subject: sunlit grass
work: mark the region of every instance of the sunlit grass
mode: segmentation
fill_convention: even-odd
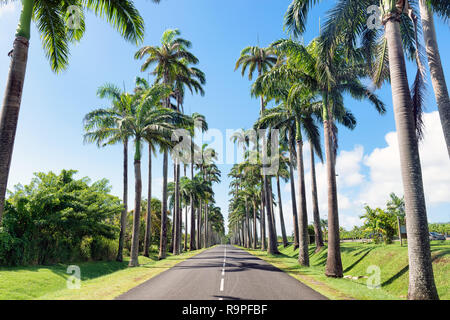
[[[319,253],[314,253],[315,247],[310,245],[310,261],[311,267],[307,268],[299,266],[297,262],[298,250],[294,251],[293,246],[285,247],[279,247],[281,254],[274,256],[258,250],[247,250],[251,253],[267,261],[321,293],[332,299],[406,299],[408,287],[408,255],[406,246],[401,247],[398,243],[387,245],[366,244],[358,243],[341,243],[341,255],[345,276],[358,277],[358,279],[350,279],[346,278],[340,279],[329,278],[324,275],[324,269],[328,252],[325,246]],[[433,241],[431,246],[435,279],[440,299],[450,299],[450,287],[448,279],[450,272],[450,244],[438,241]],[[372,265],[380,267],[380,273],[381,287],[378,289],[370,289],[367,285],[367,279],[369,275],[367,268]]]
[[[112,261],[108,262],[94,262],[72,263],[79,266],[81,271],[81,289],[67,289],[67,280],[70,275],[66,273],[68,265],[62,264],[47,266],[14,267],[0,268],[0,299],[7,300],[21,300],[42,299],[49,300],[60,299],[95,300],[112,299],[179,263],[205,250],[204,249],[181,254],[177,256],[169,255],[167,259],[158,261],[156,252],[149,257],[139,256],[140,267],[128,268],[129,258],[125,258],[123,262]]]

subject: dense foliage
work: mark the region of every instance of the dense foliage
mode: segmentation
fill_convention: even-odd
[[[97,260],[114,258],[116,247],[114,240],[117,234],[117,228],[114,224],[115,217],[120,214],[121,204],[118,198],[109,194],[111,188],[107,180],[101,180],[93,183],[87,178],[75,179],[75,170],[64,170],[58,175],[52,172],[46,173],[36,173],[30,184],[25,186],[17,185],[6,203],[3,225],[0,231],[0,265],[45,264],[78,260]]]

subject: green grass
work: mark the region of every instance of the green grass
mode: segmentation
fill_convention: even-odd
[[[279,247],[281,254],[274,256],[258,250],[246,250],[272,264],[331,299],[381,299],[385,300],[406,299],[408,287],[408,255],[406,246],[401,247],[398,243],[387,245],[366,244],[358,243],[341,243],[341,254],[344,271],[344,275],[350,275],[354,277],[371,276],[367,272],[367,268],[372,265],[379,266],[381,271],[381,289],[368,289],[366,277],[355,280],[345,278],[341,279],[328,278],[324,274],[324,269],[328,252],[325,246],[319,253],[314,253],[315,247],[310,245],[310,261],[311,267],[302,267],[297,264],[298,251],[291,246],[285,248]],[[440,299],[450,300],[450,285],[449,281],[450,269],[450,244],[439,241],[432,241],[431,247],[435,280]]]
[[[123,262],[112,261],[108,262],[94,262],[72,263],[79,266],[81,271],[81,289],[67,289],[67,278],[71,275],[66,273],[68,265],[62,264],[46,266],[12,267],[0,267],[0,300],[30,300],[34,299],[57,300],[63,299],[78,300],[97,300],[112,299],[181,262],[205,250],[204,249],[181,254],[177,256],[169,255],[167,259],[158,261],[155,253],[150,258],[139,256],[140,267],[128,268],[128,258]]]

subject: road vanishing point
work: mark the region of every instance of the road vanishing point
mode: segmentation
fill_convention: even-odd
[[[182,262],[125,293],[116,298],[119,300],[326,300],[327,298],[284,272],[263,260],[243,250],[230,245],[220,245],[206,250],[201,253]]]

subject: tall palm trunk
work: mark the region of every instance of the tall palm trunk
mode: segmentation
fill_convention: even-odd
[[[265,207],[264,182],[264,178],[263,180],[261,194],[261,206],[260,219],[261,239],[261,250],[265,251],[266,249],[266,236],[265,217],[265,211],[266,213]]]
[[[273,229],[275,233],[275,239],[279,240],[278,239],[277,236],[276,223],[274,209],[274,201],[272,185],[272,179],[270,176],[269,181],[269,185],[270,203],[272,215],[272,219]]]
[[[159,259],[163,259],[166,258],[167,242],[167,188],[168,166],[168,151],[164,149],[163,162],[163,180],[162,201],[161,224],[160,246],[159,253]]]
[[[292,162],[293,164],[294,159],[294,155],[295,151],[291,149],[293,149],[293,148],[289,142],[289,151],[290,157],[289,161],[290,179],[291,198],[292,206],[293,217],[293,221],[294,231],[293,229],[294,237],[294,249],[297,249],[299,245],[298,237],[299,233],[298,228],[298,224],[297,205],[296,200],[295,189],[294,172]]]
[[[174,164],[174,178],[175,182],[174,199],[173,225],[173,254],[177,256],[180,252],[179,251],[179,235],[180,237],[179,228],[179,224],[181,223],[179,215],[179,197],[178,193],[179,183],[178,177],[179,167],[180,166],[175,163]]]
[[[320,251],[320,249],[324,246],[323,239],[322,231],[320,225],[320,219],[318,203],[317,188],[316,178],[315,165],[314,149],[312,143],[310,143],[311,168],[311,179],[312,201],[314,225],[316,252]]]
[[[198,249],[201,249],[202,247],[201,235],[202,219],[202,201],[200,201],[198,211],[197,224],[198,222],[197,229],[197,239]]]
[[[279,254],[278,247],[277,249],[277,244],[276,233],[274,229],[272,208],[270,199],[272,195],[269,195],[270,190],[269,185],[268,178],[265,174],[264,179],[264,189],[266,190],[265,197],[267,215],[268,223],[268,246],[267,250],[269,254]]]
[[[251,242],[250,227],[249,223],[250,223],[249,219],[248,208],[248,202],[246,198],[245,201],[245,222],[246,242],[245,246],[248,248],[252,247],[251,246]]]
[[[279,212],[280,218],[280,222],[282,233],[282,237],[283,245],[285,248],[288,244],[286,233],[285,225],[284,221],[283,212],[281,195],[280,180],[278,174],[276,178],[277,180],[277,184],[278,200]]]
[[[190,243],[190,250],[196,250],[198,242],[196,244],[195,216],[194,199],[192,193],[190,197],[191,217],[191,222]],[[194,178],[194,154],[192,148],[191,149],[191,163],[190,165],[191,177],[192,182]]]
[[[426,0],[420,0],[420,11],[424,40],[426,47],[431,78],[443,130],[449,156],[450,158],[450,101],[442,65],[438,46],[436,37],[436,33],[434,23],[433,13],[426,3]]]
[[[33,0],[22,0],[22,10],[19,25],[13,47],[9,72],[7,80],[0,121],[0,226],[2,221],[6,193],[9,173],[19,115],[28,58],[31,19],[34,2]]]
[[[152,182],[152,148],[150,143],[149,145],[149,156],[148,177],[148,191],[147,200],[148,198],[147,207],[146,228],[145,232],[144,249],[144,256],[149,257],[149,249],[151,245],[151,210],[152,188],[151,186]]]
[[[207,248],[208,246],[207,242],[207,238],[208,214],[208,203],[206,200],[205,205],[205,210],[204,227],[204,232],[203,237],[204,247]]]
[[[177,203],[178,222],[177,229],[177,234],[178,232],[177,239],[178,253],[181,253],[182,235],[182,208],[181,204],[180,183],[180,176],[181,178],[180,164],[177,164],[177,183],[178,187],[176,187]]]
[[[307,212],[306,199],[305,184],[304,175],[303,152],[303,144],[302,140],[298,139],[296,140],[297,156],[298,184],[299,188],[298,194],[299,198],[299,206],[298,204],[299,212],[298,218],[299,238],[299,252],[298,261],[300,265],[305,266],[309,266],[309,254],[308,247],[309,243],[308,226]]]
[[[139,244],[140,222],[141,201],[142,191],[141,165],[140,157],[136,157],[134,161],[135,181],[135,207],[133,219],[133,230],[131,248],[131,256],[129,264],[130,267],[138,266]],[[137,146],[140,143],[136,142]],[[135,147],[139,149],[139,146]]]
[[[340,250],[340,242],[339,227],[337,195],[335,166],[332,136],[332,124],[328,117],[328,108],[327,93],[323,93],[324,101],[324,115],[323,120],[324,128],[324,135],[326,156],[327,172],[328,196],[328,247],[327,262],[325,271],[325,275],[329,277],[336,277],[338,278],[343,277],[343,271]]]
[[[429,234],[419,153],[412,110],[412,102],[408,85],[405,61],[400,32],[400,26],[393,14],[386,22],[385,28],[388,47],[390,72],[394,112],[398,138],[402,177],[405,200],[406,223],[408,238],[409,272],[409,280],[408,299],[439,299],[434,280],[430,249]]]
[[[188,240],[188,207],[186,203],[185,208],[185,229],[184,246],[184,251],[187,251],[188,249],[187,242],[188,242],[187,238]]]
[[[248,230],[249,240],[248,247],[250,248],[252,247],[253,239],[252,222],[252,220],[250,216],[250,207],[249,205],[248,212]]]
[[[119,244],[117,256],[116,261],[123,262],[123,254],[124,242],[126,230],[128,207],[127,202],[128,204],[128,139],[124,139],[123,144],[124,148],[123,149],[123,209],[121,213],[120,223]]]
[[[253,204],[253,232],[254,236],[253,237],[253,241],[252,248],[255,249],[257,248],[257,212],[257,205],[255,201]]]
[[[192,194],[190,197],[191,219],[191,223],[190,236],[190,243],[189,247],[190,251],[195,250],[196,250],[195,231],[195,215],[194,200]]]

